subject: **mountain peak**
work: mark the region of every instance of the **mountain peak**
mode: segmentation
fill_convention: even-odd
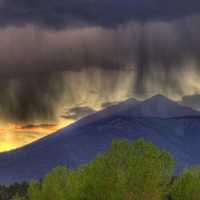
[[[125,101],[121,103],[125,104],[136,104],[141,102],[135,98],[132,97],[128,99]]]
[[[143,100],[143,104],[146,104],[153,107],[159,108],[160,110],[167,109],[165,110],[173,109],[177,107],[183,107],[181,108],[185,107],[181,105],[175,101],[165,96],[159,94],[154,96],[153,96],[148,99],[144,101]]]
[[[185,116],[195,116],[200,115],[200,113],[196,111],[191,108],[183,106],[165,96],[159,94],[154,96],[153,96],[139,104],[135,109],[135,113],[133,115],[139,116],[152,117],[167,118]]]
[[[159,94],[158,94],[156,95],[155,95],[146,100],[147,101],[164,102],[169,102],[177,104],[176,102],[163,95]]]

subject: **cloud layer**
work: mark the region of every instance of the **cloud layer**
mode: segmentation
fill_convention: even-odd
[[[85,107],[81,106],[83,107],[79,106],[81,107],[75,107],[68,110],[66,114],[65,112],[65,114],[61,116],[62,118],[67,119],[77,120],[82,118],[95,112],[96,111],[89,107]]]
[[[182,102],[184,105],[192,107],[198,110],[200,110],[200,94],[195,94],[191,95],[183,96],[181,104]]]
[[[54,29],[66,27],[66,26],[71,27],[79,25],[86,25],[95,26],[97,25],[109,27],[117,26],[132,21],[136,21],[144,22],[154,20],[160,20],[158,21],[169,20],[199,14],[200,10],[200,3],[195,0],[170,0],[166,1],[154,0],[103,0],[63,0],[42,0],[44,1],[37,0],[31,1],[33,0],[1,0],[0,9],[0,23],[2,26],[13,25],[33,24]]]
[[[0,0],[0,87],[1,91],[0,100],[1,117],[15,121],[24,122],[35,120],[54,120],[58,115],[61,106],[74,106],[82,102],[84,107],[99,108],[102,103],[119,101],[132,96],[146,97],[156,93],[162,93],[171,97],[181,98],[182,96],[200,92],[200,87],[197,80],[200,73],[200,14],[200,3],[194,0],[190,1],[182,0],[171,1],[143,0],[138,1],[128,0],[78,0],[74,1],[70,0],[33,1],[29,0]]]

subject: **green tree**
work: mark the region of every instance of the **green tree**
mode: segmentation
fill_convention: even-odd
[[[42,199],[41,189],[41,185],[40,183],[36,181],[32,181],[30,184],[30,185],[28,189],[28,199],[33,200],[38,200]]]
[[[25,198],[20,196],[21,195],[16,194],[18,195],[16,195],[11,199],[14,200],[25,200]]]
[[[171,178],[174,163],[171,157],[168,153],[158,150],[154,145],[145,143],[144,140],[140,140],[132,144],[125,140],[120,141],[114,141],[109,151],[102,155],[97,156],[96,160],[79,170],[82,170],[82,174],[79,181],[81,184],[80,190],[82,199],[88,200],[92,199],[107,200],[120,200],[124,199],[133,200],[142,200],[146,199],[151,200],[160,200],[167,194]]]
[[[42,192],[43,200],[65,200],[65,188],[67,187],[68,181],[69,170],[67,168],[63,167],[58,167],[55,169],[50,173],[46,176],[42,183]]]
[[[28,190],[28,200],[148,200],[162,200],[168,194],[174,162],[170,155],[163,151],[158,150],[154,145],[145,143],[144,140],[139,140],[134,143],[130,143],[126,140],[113,141],[113,142],[109,150],[103,154],[98,155],[95,160],[90,163],[80,167],[74,171],[70,171],[64,167],[58,167],[48,174],[41,183],[37,182],[32,182]]]
[[[41,183],[33,181],[30,186],[28,190],[28,197],[32,200],[65,200],[65,189],[68,182],[68,177],[69,171],[64,167],[57,167],[47,175]]]
[[[176,178],[173,184],[172,189],[172,199],[175,200],[199,200],[200,198],[200,168],[193,168],[195,169],[188,170],[184,170],[181,175]]]

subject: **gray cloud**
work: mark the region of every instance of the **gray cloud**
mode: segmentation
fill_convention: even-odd
[[[25,121],[35,119],[49,119],[55,118],[55,111],[64,95],[72,99],[78,87],[76,83],[76,76],[63,78],[60,72],[64,71],[68,74],[73,71],[82,73],[82,77],[87,79],[88,87],[96,82],[98,86],[95,93],[88,92],[88,95],[98,96],[98,93],[109,97],[113,91],[117,91],[115,87],[119,86],[120,93],[131,88],[130,96],[135,96],[152,95],[152,93],[163,93],[167,95],[184,95],[188,93],[184,89],[189,87],[192,92],[196,86],[190,86],[186,80],[192,76],[188,72],[193,71],[195,75],[200,74],[200,42],[199,38],[200,32],[200,17],[195,16],[182,20],[177,20],[170,22],[150,22],[143,24],[134,22],[116,29],[108,29],[96,27],[51,31],[46,30],[32,26],[16,27],[5,28],[0,30],[0,72],[1,84],[0,107],[3,115],[14,120]],[[85,75],[83,69],[102,69],[95,75],[95,79],[91,79],[91,74]],[[122,70],[128,76],[121,78],[121,74]],[[180,76],[185,71],[185,80]],[[126,78],[132,74],[132,81]],[[118,101],[122,99],[110,99],[113,101]],[[71,87],[72,81],[75,86]],[[107,86],[107,91],[103,92]]]
[[[65,119],[70,119],[77,120],[86,116],[95,112],[95,110],[91,109],[93,108],[87,107],[81,106],[83,107],[75,107],[70,109],[66,112],[67,113],[61,116],[61,117]]]
[[[44,0],[17,0],[19,1],[11,0],[2,0],[0,6],[0,24],[5,26],[8,25],[15,25],[34,24],[51,28],[62,28],[67,26],[71,26],[83,24],[90,25],[98,25],[110,27],[137,20],[143,22],[154,20],[169,20],[192,15],[199,14],[200,10],[200,3],[195,0],[175,0],[177,1],[170,0],[166,1],[152,0],[100,0],[60,0],[50,0],[52,1]]]
[[[61,100],[63,89],[63,85],[61,77],[56,74],[41,74],[40,76],[34,77],[29,76],[25,78],[6,80],[0,80],[0,91],[1,89],[0,98],[0,104],[1,116],[5,121],[5,119],[16,122],[32,122],[36,120],[42,120],[47,122],[52,120],[56,120],[56,108],[55,104]]]
[[[182,101],[182,102],[184,105],[192,107],[197,109],[200,110],[200,94],[193,94],[195,95],[191,95],[183,96]]]
[[[147,1],[113,1],[109,0],[103,1],[90,0],[68,1],[40,1],[20,0],[16,2],[12,0],[1,1],[0,8],[0,22],[1,26],[0,33],[0,79],[1,85],[0,106],[1,114],[5,117],[17,121],[30,121],[34,119],[44,119],[48,120],[56,118],[57,107],[66,95],[72,101],[75,95],[80,81],[76,76],[72,77],[68,75],[63,78],[62,72],[69,74],[73,72],[81,72],[81,77],[85,78],[88,85],[84,86],[84,89],[95,83],[97,87],[86,95],[97,98],[98,95],[109,96],[107,100],[99,103],[110,101],[118,101],[123,99],[108,99],[112,92],[116,91],[115,97],[120,96],[124,89],[131,96],[147,96],[153,93],[161,93],[180,96],[188,94],[188,90],[198,92],[199,88],[188,80],[191,76],[191,72],[196,75],[200,75],[200,28],[199,3],[195,1]],[[84,69],[102,69],[91,80],[92,74],[85,75]],[[117,96],[117,86],[120,91]],[[122,75],[122,70],[126,76]]]
[[[27,26],[20,28],[11,28],[0,30],[0,40],[1,44],[0,51],[0,76],[7,77],[11,76],[24,75],[30,73],[52,72],[60,70],[79,70],[85,68],[95,68],[97,67],[107,69],[121,69],[134,68],[136,75],[136,83],[135,91],[141,94],[145,92],[146,83],[147,79],[154,81],[156,80],[167,87],[171,84],[175,85],[174,89],[176,89],[180,94],[182,89],[177,82],[177,74],[187,66],[199,71],[200,45],[199,35],[200,33],[200,17],[192,17],[182,20],[176,20],[172,22],[152,22],[141,24],[135,22],[114,30],[96,27],[86,28],[82,28],[74,30],[50,31],[36,28],[31,26]],[[160,75],[155,77],[155,73]]]

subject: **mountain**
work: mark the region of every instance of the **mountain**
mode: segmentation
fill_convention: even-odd
[[[171,152],[177,162],[175,173],[188,166],[192,166],[200,163],[200,121],[199,112],[192,110],[191,108],[183,107],[167,98],[159,95],[142,102],[135,101],[132,99],[113,106],[97,113],[91,115],[61,130],[54,134],[17,150],[0,154],[0,184],[9,184],[14,182],[27,181],[33,179],[40,179],[53,168],[58,165],[65,165],[72,169],[76,168],[81,164],[86,163],[94,159],[98,153],[104,152],[109,146],[113,139],[126,138],[132,141],[142,137],[146,140],[155,144],[160,148]]]
[[[129,110],[131,109],[131,110],[135,108],[137,105],[141,103],[140,101],[134,98],[131,98],[122,102],[120,102],[114,105],[112,105],[102,110],[103,111],[93,113],[89,115],[84,118],[79,120],[78,123],[73,124],[76,126],[80,126],[88,124],[86,123],[91,123],[101,119],[103,119],[110,116],[115,115],[120,115],[120,113],[125,113]]]
[[[168,118],[174,117],[193,116],[200,116],[200,112],[197,111],[189,107],[184,106],[174,101],[173,101],[166,97],[161,95],[156,95],[142,102],[134,98],[131,98],[127,100],[111,106],[98,113],[94,113],[80,120],[79,123],[75,123],[78,125],[82,125],[88,123],[90,123],[99,119],[102,119],[109,116],[116,115],[121,115],[139,117],[147,117]]]
[[[183,106],[174,101],[173,101],[166,97],[161,95],[157,95],[152,97],[151,98],[144,101],[137,105],[137,107],[134,107],[133,111],[129,110],[128,114],[134,116],[152,117],[167,118],[185,116],[199,116],[200,113],[199,112],[194,110],[191,108]]]

